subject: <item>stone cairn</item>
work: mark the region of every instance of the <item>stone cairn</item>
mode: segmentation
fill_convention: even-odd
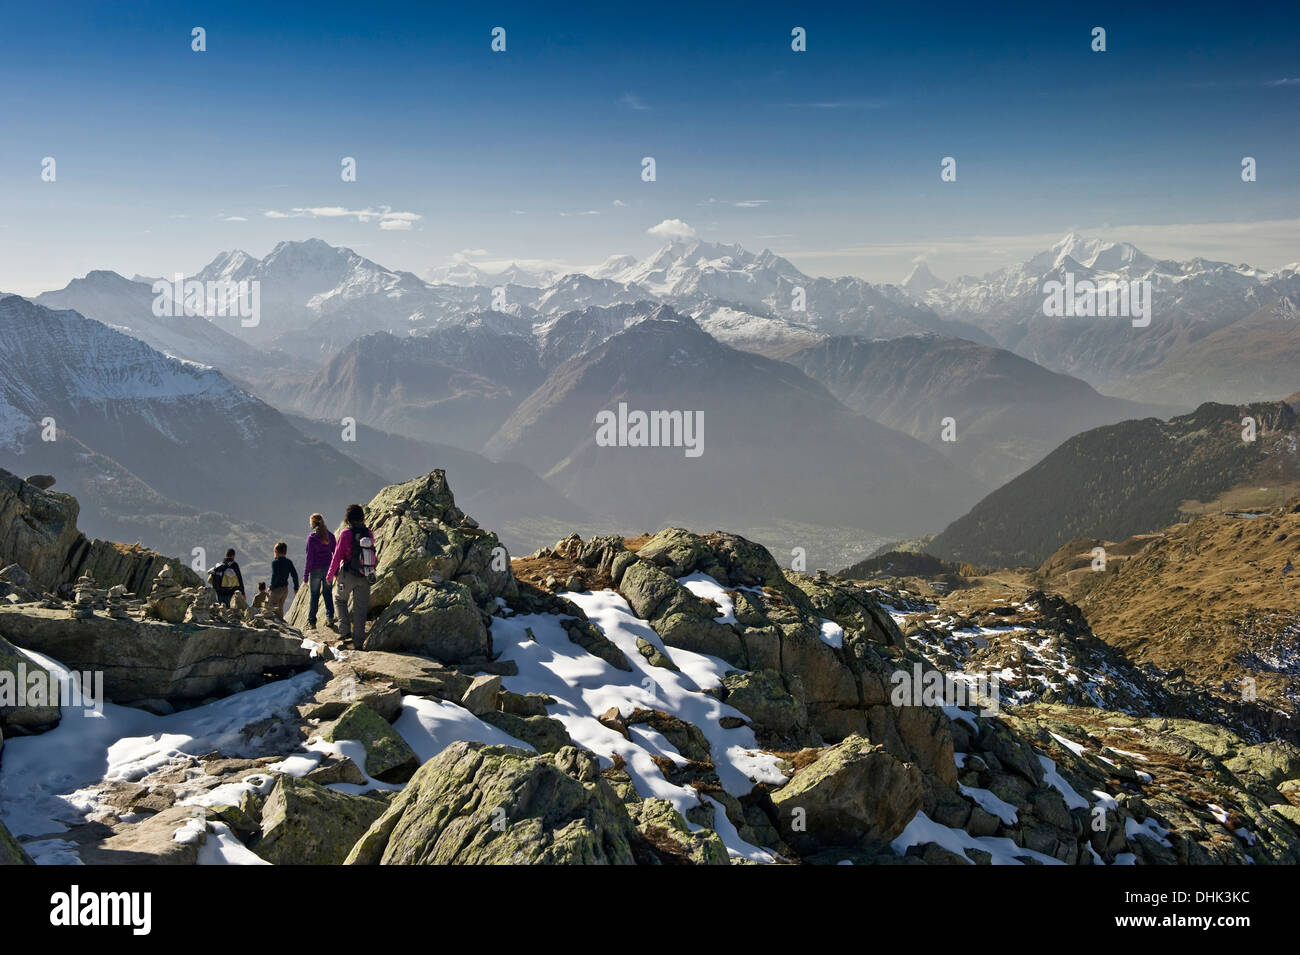
[[[265,627],[273,615],[265,602],[260,605],[254,604],[248,604],[244,612],[244,620],[248,625],[259,628]]]
[[[191,604],[186,618],[187,622],[204,625],[212,623],[216,600],[214,592],[209,587],[198,588]]]
[[[154,580],[147,602],[149,610],[157,617],[167,622],[178,623],[183,620],[189,607],[190,601],[180,585],[173,576],[170,565],[164,565]]]
[[[106,600],[106,609],[109,616],[116,619],[129,619],[129,614],[125,601],[126,589],[124,585],[118,584],[108,589]]]
[[[93,617],[95,608],[96,594],[93,578],[88,575],[84,575],[76,581],[74,593],[74,601],[70,611],[72,618],[77,619],[88,619]]]

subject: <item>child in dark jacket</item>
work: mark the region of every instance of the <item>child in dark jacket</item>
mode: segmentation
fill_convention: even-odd
[[[297,571],[293,563],[287,556],[287,543],[280,542],[275,545],[274,551],[275,555],[271,565],[271,573],[269,606],[278,618],[283,619],[283,610],[288,594],[289,577],[292,577],[295,596],[300,584]]]
[[[303,576],[310,589],[310,601],[308,615],[308,628],[315,628],[319,603],[323,591],[326,614],[326,627],[333,628],[335,615],[332,589],[325,581],[336,543],[334,534],[329,531],[321,514],[315,513],[310,516],[311,531],[306,542],[306,561]]]

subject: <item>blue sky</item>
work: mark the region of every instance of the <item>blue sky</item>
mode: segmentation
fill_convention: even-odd
[[[845,11],[832,4],[616,5],[544,11],[530,5],[156,3],[7,5],[0,18],[0,289],[33,294],[97,267],[156,275],[195,270],[225,248],[264,254],[276,241],[316,236],[417,274],[458,254],[484,262],[529,259],[584,266],[621,251],[643,256],[661,243],[646,230],[665,219],[682,219],[703,238],[777,250],[809,272],[897,282],[915,258],[927,258],[940,276],[984,271],[1023,257],[1071,228],[1128,238],[1155,254],[1208,256],[1272,267],[1300,259],[1300,35],[1297,7],[1071,5],[1067,8],[928,4]],[[1242,183],[1239,163],[1247,154],[1258,160],[1258,182]],[[943,156],[958,160],[957,182],[939,182]],[[807,28],[808,52],[790,51],[793,26]],[[1107,53],[1090,51],[1092,27],[1107,28]],[[358,160],[358,182],[339,179],[343,156]],[[39,181],[44,156],[57,159],[57,182]],[[642,183],[640,159],[657,160],[658,181]],[[506,53],[488,48],[494,26],[507,29]],[[207,52],[189,48],[193,26],[207,29]]]

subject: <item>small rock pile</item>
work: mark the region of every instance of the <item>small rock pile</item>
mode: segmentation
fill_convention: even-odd
[[[170,565],[164,565],[154,580],[147,602],[148,609],[155,616],[169,623],[179,623],[183,621],[192,601],[173,576]]]
[[[75,619],[87,619],[93,617],[97,595],[93,579],[87,575],[79,578],[75,584],[74,601],[70,609],[70,615]]]
[[[106,598],[106,610],[109,616],[116,619],[129,619],[128,609],[125,602],[126,589],[124,585],[118,584],[108,590]]]
[[[198,588],[185,618],[186,622],[203,625],[212,624],[216,607],[215,594],[210,588]]]

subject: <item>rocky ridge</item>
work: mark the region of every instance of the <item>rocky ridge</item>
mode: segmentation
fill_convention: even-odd
[[[648,538],[568,538],[525,558],[510,560],[494,537],[460,511],[440,471],[382,491],[367,507],[381,559],[368,631],[359,650],[341,649],[328,631],[298,632],[305,609],[296,602],[287,624],[260,628],[300,645],[309,670],[163,717],[121,707],[108,710],[137,740],[166,726],[190,743],[141,745],[129,764],[111,761],[108,776],[81,779],[58,828],[10,807],[40,749],[81,728],[66,721],[56,730],[14,741],[0,763],[0,804],[21,853],[42,861],[126,862],[719,864],[728,862],[1089,864],[1300,861],[1300,750],[1289,744],[1163,713],[1162,689],[1119,652],[1095,644],[1076,607],[1056,596],[1037,594],[1012,607],[967,605],[959,612],[831,575],[784,572],[764,548],[735,535],[668,529]],[[898,698],[909,677],[996,667],[1016,673],[999,703]],[[20,602],[9,609],[34,632],[51,612],[92,631],[98,594],[83,586],[93,617],[73,619],[78,603],[53,609]],[[155,624],[181,637],[185,622]],[[89,642],[119,645],[106,629]]]

